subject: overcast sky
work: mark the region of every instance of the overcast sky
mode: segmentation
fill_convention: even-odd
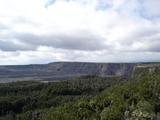
[[[160,61],[160,0],[0,0],[0,65],[13,64],[21,64],[44,63],[59,61],[74,61],[97,62],[145,62]]]

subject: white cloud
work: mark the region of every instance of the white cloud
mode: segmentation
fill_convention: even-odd
[[[159,50],[160,40],[160,26],[159,15],[160,17],[159,8],[159,0],[119,0],[90,0],[92,1],[84,0],[56,0],[52,2],[48,0],[0,0],[0,60],[0,64],[20,64],[37,63],[44,63],[52,61],[61,61],[65,60],[86,61],[112,62],[137,61],[156,61],[160,60]],[[126,58],[123,57],[125,54]]]
[[[144,15],[146,15],[148,17],[152,18],[156,17],[160,17],[160,11],[159,13],[160,9],[160,6],[159,8],[160,1],[158,0],[143,0],[143,3],[142,3],[145,10],[143,11]]]

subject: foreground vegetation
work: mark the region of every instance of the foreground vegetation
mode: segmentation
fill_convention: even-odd
[[[116,83],[117,84],[122,84],[127,79],[119,77],[103,78],[96,76],[84,76],[86,77],[81,77],[77,79],[68,81],[43,83],[31,81],[32,82],[20,82],[10,83],[0,84],[0,114],[1,118],[0,119],[9,120],[20,119],[24,120],[37,119],[46,111],[50,108],[55,108],[58,106],[62,105],[71,101],[73,102],[81,98],[90,98],[94,96],[104,90],[104,89],[109,87]]]
[[[103,78],[95,76],[90,76],[82,77],[78,79],[70,81],[56,82],[51,83],[27,82],[18,82],[14,83],[0,84],[0,120],[159,120],[160,118],[160,66],[155,66],[151,67],[149,66],[147,67],[141,67],[137,68],[135,72],[133,77],[128,81],[124,78],[119,77],[107,78]]]

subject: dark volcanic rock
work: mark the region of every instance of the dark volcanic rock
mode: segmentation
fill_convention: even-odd
[[[21,80],[60,80],[65,79],[63,80],[70,79],[71,79],[75,77],[87,75],[91,75],[108,76],[130,76],[132,72],[134,67],[137,64],[131,63],[93,63],[75,62],[56,62],[52,63],[39,65],[25,65],[5,66],[0,66],[0,82],[7,82]]]

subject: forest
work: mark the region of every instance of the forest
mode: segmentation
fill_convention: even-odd
[[[136,69],[132,77],[110,77],[88,76],[84,76],[71,80],[51,82],[46,82],[48,83],[33,81],[28,81],[8,83],[0,83],[0,120],[159,120],[160,118],[160,66],[155,66],[153,67],[140,67]]]

